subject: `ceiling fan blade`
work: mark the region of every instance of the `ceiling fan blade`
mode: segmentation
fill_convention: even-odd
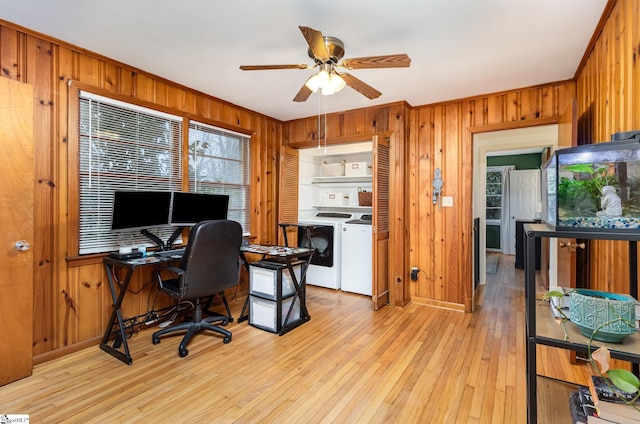
[[[300,64],[298,65],[260,65],[240,66],[241,70],[249,71],[254,70],[269,70],[292,69],[307,69],[309,66],[305,64]]]
[[[303,85],[297,94],[294,98],[293,101],[298,102],[303,102],[307,100],[311,94],[313,92],[305,85]]]
[[[344,59],[340,65],[341,66],[347,69],[383,68],[406,67],[410,66],[411,59],[405,54],[398,54],[394,55],[362,57],[358,58]]]
[[[359,79],[349,74],[345,73],[339,73],[338,75],[342,77],[346,84],[352,88],[365,96],[370,99],[378,98],[382,93],[370,86]]]
[[[323,62],[329,60],[330,56],[323,37],[322,33],[309,27],[299,26],[300,29],[307,42],[312,53],[314,54],[315,58]]]

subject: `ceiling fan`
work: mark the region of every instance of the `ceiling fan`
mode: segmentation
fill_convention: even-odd
[[[302,102],[308,99],[311,93],[321,89],[323,95],[329,95],[339,91],[347,85],[370,99],[374,99],[380,96],[381,92],[370,86],[359,79],[345,72],[338,72],[336,68],[341,67],[349,70],[371,68],[382,68],[409,67],[411,60],[406,54],[401,54],[344,59],[340,62],[344,55],[344,44],[340,39],[329,36],[323,36],[321,32],[309,27],[299,26],[299,27],[309,46],[308,53],[309,57],[316,63],[312,66],[304,64],[294,65],[262,65],[240,66],[240,70],[267,70],[320,68],[319,72],[309,77],[293,100],[297,102]]]

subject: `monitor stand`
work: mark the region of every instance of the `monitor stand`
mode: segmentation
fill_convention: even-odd
[[[167,250],[171,249],[174,241],[181,235],[182,231],[185,227],[177,227],[169,238],[165,244],[165,249]]]
[[[158,237],[157,236],[146,229],[142,229],[141,232],[144,236],[153,241],[157,246],[157,250],[165,250],[166,246],[164,242]]]
[[[182,231],[186,227],[177,227],[167,241],[163,242],[160,238],[146,229],[141,230],[141,234],[142,234],[149,239],[153,241],[157,245],[157,251],[170,250],[174,241],[180,236]]]

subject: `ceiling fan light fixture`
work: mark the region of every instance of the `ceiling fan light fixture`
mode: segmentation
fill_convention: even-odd
[[[336,73],[332,73],[330,76],[330,80],[329,83],[332,89],[332,93],[328,93],[326,94],[331,94],[336,93],[342,90],[346,85],[346,83],[342,77]],[[324,90],[324,86],[323,89],[323,94],[325,94]]]
[[[308,54],[315,64],[311,67],[305,64],[283,65],[262,65],[240,66],[241,70],[249,71],[253,70],[300,69],[319,68],[318,72],[307,79],[294,98],[294,102],[305,102],[312,93],[317,93],[321,89],[321,94],[325,96],[337,93],[347,85],[366,97],[370,99],[377,99],[382,93],[354,76],[347,73],[338,73],[333,68],[344,68],[350,70],[372,68],[390,68],[409,67],[411,60],[407,54],[399,54],[362,57],[343,59],[345,51],[343,42],[337,38],[323,35],[320,31],[304,26],[298,26],[308,45]]]
[[[313,93],[316,93],[321,86],[321,80],[317,73],[315,74],[310,77],[309,77],[305,83],[305,86],[310,89]]]
[[[323,64],[322,69],[316,74],[315,74],[308,79],[305,84],[314,94],[320,89],[322,95],[331,95],[336,93],[343,89],[346,85],[346,82],[338,74],[334,72],[330,64]]]

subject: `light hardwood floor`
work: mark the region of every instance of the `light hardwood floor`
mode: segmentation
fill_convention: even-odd
[[[36,366],[32,376],[0,388],[0,413],[27,413],[33,423],[445,423],[526,423],[523,274],[513,268],[513,257],[503,256],[497,274],[491,274],[475,313],[469,314],[413,304],[404,309],[386,307],[376,313],[370,309],[370,301],[362,296],[313,287],[308,287],[308,305],[312,320],[282,337],[242,323],[228,324],[234,339],[226,346],[217,336],[197,335],[188,347],[190,353],[185,359],[177,355],[178,337],[164,338],[159,345],[151,345],[151,330],[141,331],[129,340],[134,363],[128,366],[102,351],[97,346]],[[580,378],[583,367],[568,365],[565,352],[542,351],[540,367],[561,378]],[[569,408],[557,410],[544,406],[551,399],[567,395],[546,391],[540,395],[541,408],[550,413],[547,422],[565,422]],[[231,302],[234,316],[238,317],[243,299]]]

